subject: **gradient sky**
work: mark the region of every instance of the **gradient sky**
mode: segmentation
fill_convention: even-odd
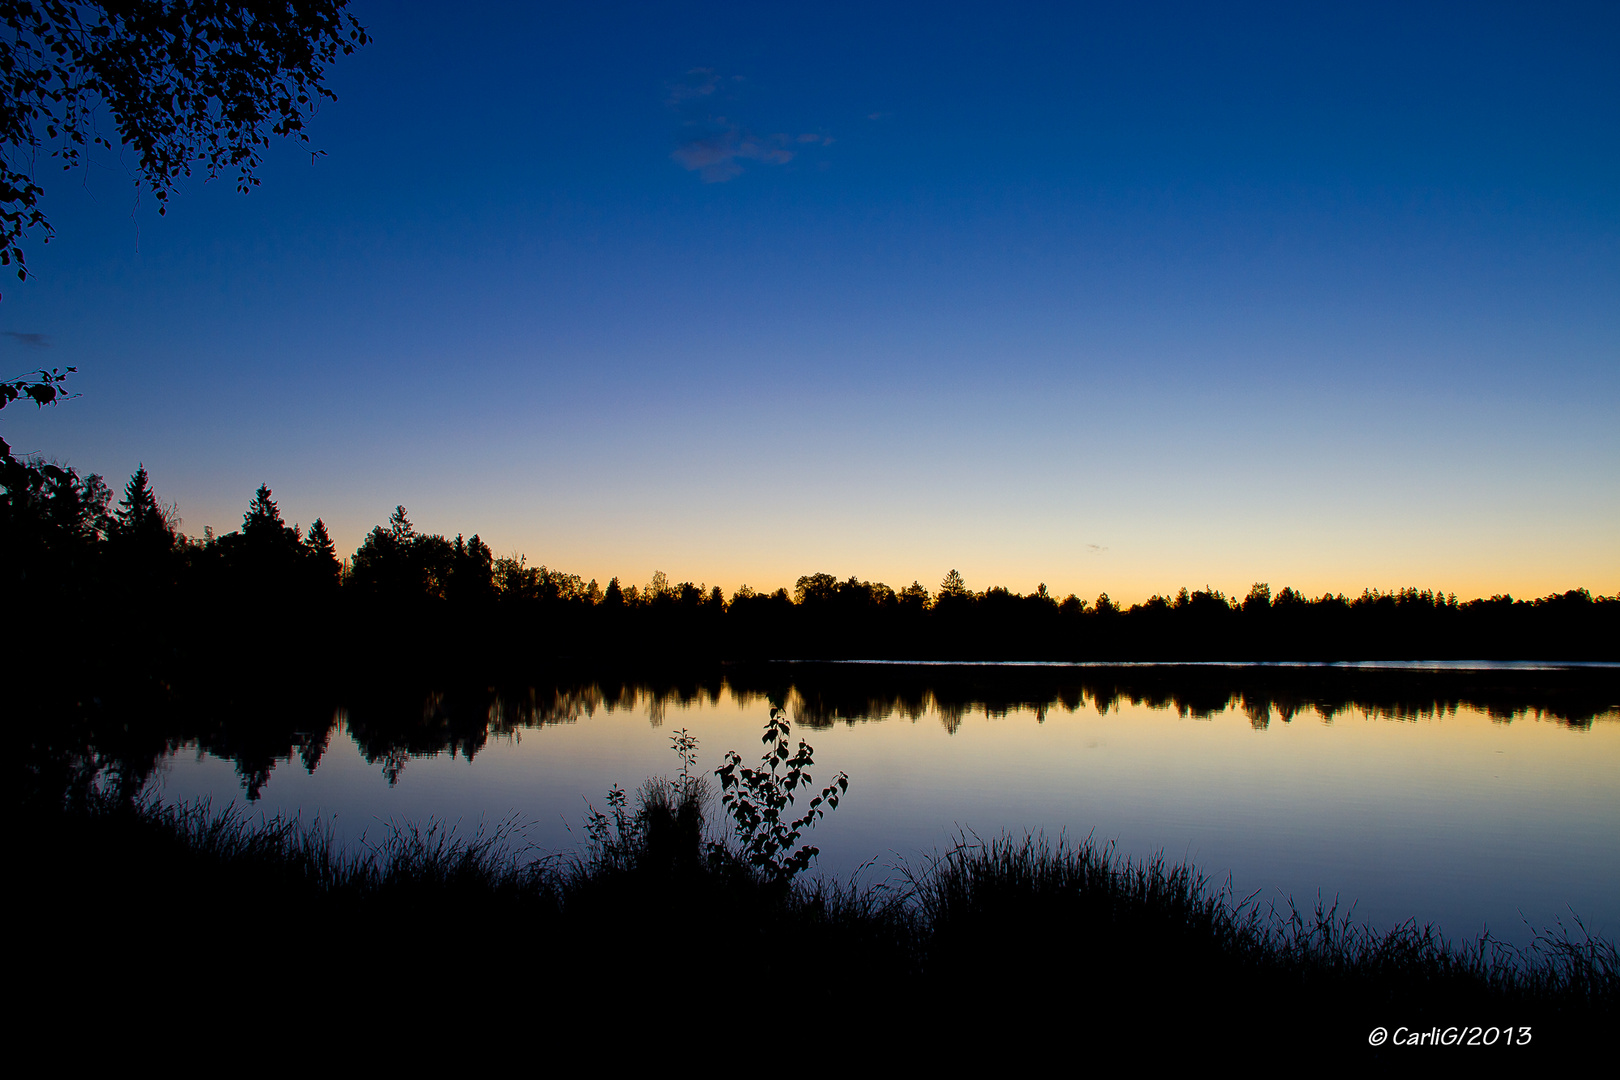
[[[494,549],[601,580],[652,576],[772,589],[813,571],[932,587],[954,566],[970,584],[1136,600],[1185,585],[1243,593],[1254,580],[1316,593],[1419,585],[1473,595],[1620,590],[1620,14],[1615,4],[1210,5],[505,5],[446,16],[444,4],[355,4],[376,41],[330,70],[338,96],[309,126],[319,161],[289,142],[273,146],[253,194],[194,178],[160,219],[117,157],[70,175],[41,170],[57,240],[27,247],[32,279],[0,286],[0,375],[71,363],[80,397],[52,410],[6,409],[11,444],[108,476],[116,489],[142,461],[191,534],[237,528],[255,486],[268,482],[290,522],[325,518],[345,551],[402,502],[422,530],[481,535]]]

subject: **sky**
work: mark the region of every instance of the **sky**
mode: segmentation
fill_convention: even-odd
[[[256,486],[269,484],[288,522],[327,521],[342,553],[403,503],[419,530],[481,536],[494,550],[601,581],[669,578],[769,590],[814,572],[933,588],[954,567],[974,590],[994,585],[1131,602],[1186,586],[1244,594],[1254,581],[1316,594],[1414,586],[1473,595],[1620,591],[1620,13],[1615,4],[480,5],[354,3],[374,42],[334,65],[308,147],[273,144],[251,195],[194,175],[159,216],[124,153],[69,173],[40,169],[55,240],[27,244],[30,280],[0,282],[0,376],[71,364],[77,397],[51,410],[6,409],[3,432],[14,448],[105,475],[116,491],[140,463],[192,535],[238,528]]]

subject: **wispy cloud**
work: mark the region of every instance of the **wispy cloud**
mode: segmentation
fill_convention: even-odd
[[[805,149],[830,145],[835,139],[823,133],[811,132],[795,135],[784,133],[761,135],[730,118],[715,113],[737,103],[741,86],[746,80],[740,76],[724,77],[711,68],[693,68],[670,87],[668,105],[685,115],[682,137],[670,157],[686,170],[696,172],[704,183],[724,183],[742,174],[744,161],[767,165],[786,165]]]
[[[713,183],[731,180],[743,171],[739,161],[748,160],[777,165],[785,164],[794,158],[795,152],[787,148],[788,137],[784,135],[758,136],[734,126],[687,140],[673,151],[672,158],[690,171],[697,171],[704,182]]]
[[[39,333],[8,331],[2,331],[3,335],[26,347],[35,348],[49,348],[51,343],[47,335]]]
[[[671,85],[668,104],[678,107],[690,101],[712,96],[720,86],[720,78],[713,68],[693,68],[680,80]]]
[[[1095,544],[1085,544],[1084,549],[1087,554],[1099,554],[1108,551],[1108,547]]]

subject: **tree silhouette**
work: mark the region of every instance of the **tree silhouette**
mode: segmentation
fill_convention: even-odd
[[[812,575],[802,576],[796,582],[794,594],[795,603],[802,606],[824,604],[832,600],[840,583],[833,575],[824,572],[820,572]]]
[[[306,546],[313,558],[321,562],[331,562],[334,566],[338,564],[334,543],[323,520],[318,517],[308,530],[306,540]]]
[[[916,613],[920,613],[928,608],[931,599],[928,590],[915,579],[912,584],[902,589],[897,595],[897,600],[902,608]]]
[[[69,366],[62,369],[39,369],[12,381],[0,383],[0,409],[24,397],[34,402],[38,407],[55,404],[67,395],[62,388],[67,375],[76,371],[75,367]],[[0,459],[12,461],[9,444],[0,437]]]
[[[286,525],[268,487],[261,484],[243,518],[242,537],[248,550],[256,553],[260,559],[274,559],[290,564],[304,554],[301,540],[298,531]]]
[[[49,483],[61,483],[66,475],[58,467],[27,461],[20,461],[13,457],[9,443],[0,437],[0,487],[4,487],[9,501],[27,497],[27,492],[40,490]],[[62,388],[68,374],[77,371],[74,366],[59,369],[40,369],[8,382],[0,383],[0,409],[22,398],[32,400],[39,409],[55,403],[68,396]],[[4,178],[0,176],[0,202],[4,197]]]
[[[163,513],[149,485],[149,478],[143,463],[128,481],[114,516],[114,532],[123,539],[144,545],[160,538],[167,544],[174,540]]]
[[[345,10],[348,0],[124,0],[94,3],[34,0],[0,3],[0,223],[0,264],[16,266],[19,279],[27,279],[21,240],[30,229],[41,229],[47,242],[54,233],[38,201],[45,192],[33,175],[35,158],[43,147],[67,169],[81,162],[88,146],[116,149],[98,114],[105,104],[120,143],[133,149],[138,163],[137,183],[150,189],[162,214],[172,186],[200,163],[210,180],[228,170],[236,171],[238,190],[250,191],[270,134],[308,140],[303,127],[320,99],[336,100],[325,84],[325,65],[367,43],[367,31]]]
[[[495,596],[493,573],[494,556],[490,548],[476,534],[467,542],[458,534],[452,546],[447,579],[444,584],[443,594],[446,598],[462,603],[491,601]]]
[[[243,520],[243,534],[251,539],[276,534],[284,527],[277,505],[273,500],[271,490],[265,485],[261,484]]]
[[[377,526],[372,529],[355,553],[352,565],[354,583],[362,592],[385,598],[420,597],[425,591],[424,576],[415,564],[415,531],[402,505],[395,508],[387,529]]]
[[[305,551],[312,567],[312,576],[317,585],[329,587],[338,585],[341,574],[341,564],[337,557],[334,544],[323,520],[319,518],[309,527],[305,541]]]

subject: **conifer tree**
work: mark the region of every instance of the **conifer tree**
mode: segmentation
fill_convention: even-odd
[[[128,482],[113,518],[115,534],[122,539],[147,545],[167,547],[173,544],[175,537],[167,517],[150,487],[148,475],[142,464]]]
[[[280,530],[286,526],[279,513],[278,507],[271,497],[273,492],[265,485],[261,484],[257,490],[253,501],[243,519],[243,534],[251,540],[279,538]]]
[[[120,530],[127,535],[139,532],[157,513],[156,500],[149,487],[149,477],[142,463],[127,483],[116,514],[116,520]]]
[[[308,530],[306,544],[312,557],[318,562],[324,563],[329,562],[335,565],[339,562],[336,555],[335,546],[322,519],[317,518]]]
[[[322,586],[335,586],[341,578],[342,565],[336,554],[335,546],[322,519],[318,518],[309,528],[305,542],[305,551],[311,567],[314,580]]]
[[[134,564],[145,568],[136,572],[138,577],[150,573],[164,574],[162,556],[174,548],[176,534],[150,486],[148,475],[142,464],[125,486],[124,493],[113,516],[113,527],[111,538],[117,547],[134,559]]]

